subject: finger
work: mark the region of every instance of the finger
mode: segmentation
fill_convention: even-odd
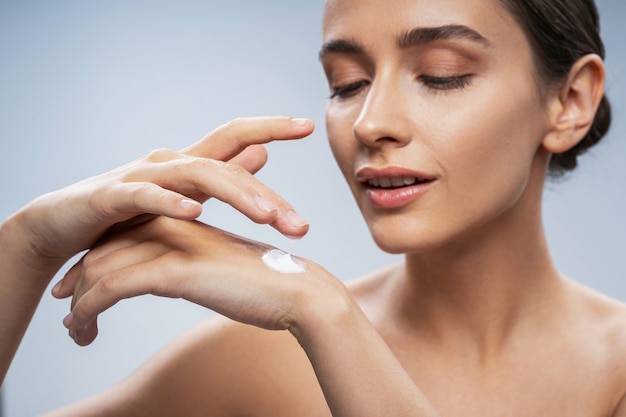
[[[93,258],[86,256],[82,262],[81,278],[75,287],[73,304],[85,293],[98,284],[98,280],[102,277],[110,274],[115,271],[137,264],[145,263],[157,258],[169,250],[167,246],[155,241],[149,241],[118,249],[110,253],[98,254],[97,252]]]
[[[205,158],[194,157],[167,149],[156,149],[140,160],[136,161],[132,164],[133,168],[128,170],[122,177],[122,184],[133,184],[126,191],[139,202],[141,198],[146,200],[152,199],[155,206],[164,210],[170,210],[174,213],[171,217],[191,220],[195,219],[195,202],[202,203],[210,196],[203,195],[195,187],[199,180],[190,181],[190,171],[184,166],[179,166],[180,163],[185,164],[208,162]],[[267,151],[263,145],[252,145],[230,160],[228,163],[240,166],[253,175],[263,167],[267,160]],[[112,203],[108,210],[115,210],[114,204],[117,200],[111,195],[116,189],[108,186],[101,197]],[[131,222],[125,222],[123,228],[133,224],[142,223],[144,219],[135,217]],[[138,203],[130,205],[126,210],[134,210]],[[182,204],[185,211],[176,215]],[[151,219],[150,215],[144,215],[145,221]],[[161,188],[155,188],[149,184],[154,184]],[[224,161],[217,161],[218,166]],[[205,172],[198,172],[204,177]]]
[[[193,187],[200,190],[208,196],[213,197],[230,205],[255,222],[262,224],[269,224],[285,235],[298,237],[308,233],[308,222],[296,213],[295,209],[276,192],[261,182],[255,177],[239,165],[223,163],[217,161],[202,159],[198,159],[198,163],[193,164],[186,169],[189,173],[198,170],[198,174],[191,176],[202,180],[194,184]]]
[[[116,217],[121,221],[141,213],[147,213],[155,215],[163,215],[169,217],[186,220],[196,219],[202,213],[202,207],[200,203],[185,195],[160,186],[151,182],[124,182],[97,189],[91,196],[92,203],[105,219]]]
[[[156,286],[155,273],[172,280],[167,271],[162,270],[162,264],[156,260],[143,263],[138,263],[116,270],[98,278],[93,286],[76,300],[70,313],[64,318],[63,323],[69,330],[77,330],[90,325],[100,314],[114,305],[120,300],[156,292]],[[174,292],[168,296],[175,297],[178,295]]]
[[[182,150],[184,154],[226,161],[232,159],[250,145],[267,143],[276,140],[285,140],[302,138],[311,134],[314,128],[314,123],[307,119],[295,119],[283,116],[273,116],[270,117],[242,118],[233,120],[226,124],[219,127],[196,143]]]
[[[52,290],[52,294],[55,298],[59,299],[63,299],[68,297],[74,294],[75,288],[82,274],[82,258],[80,261],[73,265],[59,282],[54,286]]]
[[[157,258],[167,251],[166,247],[157,243],[149,242],[132,245],[132,239],[125,239],[117,245],[112,245],[104,250],[94,251],[87,254],[82,261],[81,278],[74,287],[74,297],[72,301],[72,312],[64,320],[65,325],[71,324],[73,320],[73,313],[78,302],[97,285],[101,277],[111,276],[117,271],[122,271],[136,265],[141,265],[149,262]],[[97,323],[98,313],[95,317],[88,319],[84,325],[70,328],[69,334],[78,345],[85,346],[93,342],[98,334],[98,327]],[[106,309],[116,303],[112,303]],[[113,247],[118,248],[113,251]]]
[[[228,161],[230,163],[239,165],[245,168],[250,173],[254,174],[260,170],[264,166],[267,161],[268,157],[267,151],[263,145],[252,145],[245,149],[239,154]]]
[[[270,224],[285,235],[298,237],[304,235],[308,230],[308,222],[298,215],[292,206],[273,190],[261,182],[242,166],[211,159],[192,157],[183,157],[169,160],[161,163],[148,165],[141,170],[141,178],[149,178],[164,188],[176,188],[179,192],[186,194],[195,199],[202,200],[213,197],[232,206],[256,223],[265,224]]]
[[[98,330],[97,317],[87,325],[83,327],[79,328],[75,330],[70,330],[69,334],[78,346],[86,346],[92,343],[96,338],[98,334]]]
[[[131,248],[146,240],[140,232],[136,228],[131,231],[121,234],[116,235],[115,238],[102,243],[90,250],[75,264],[71,267],[60,281],[52,288],[52,295],[56,298],[62,299],[70,296],[75,295],[76,287],[79,282],[83,277],[84,270],[89,268],[94,269],[98,268],[98,261],[106,256],[110,256],[115,253],[118,253],[117,257],[127,263],[140,261],[130,254],[121,250]],[[119,263],[111,263],[111,265],[119,265]]]

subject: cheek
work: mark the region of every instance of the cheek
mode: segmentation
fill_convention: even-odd
[[[451,194],[462,198],[465,207],[476,207],[486,212],[501,211],[516,203],[528,185],[542,137],[544,116],[538,97],[521,89],[501,94],[501,86],[495,86],[490,90],[484,91],[483,95],[472,95],[473,103],[457,110],[445,123],[439,119],[439,126],[447,126],[447,131],[440,134],[447,139],[432,144],[435,155],[441,155],[441,163]],[[493,207],[484,207],[489,203]]]
[[[333,108],[329,103],[326,113],[326,126],[329,143],[331,150],[338,165],[344,176],[348,178],[353,174],[353,168],[354,154],[358,151],[356,142],[353,138],[353,126],[357,116],[353,114],[355,112],[344,109]]]

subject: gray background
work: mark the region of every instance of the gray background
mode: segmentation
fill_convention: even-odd
[[[218,202],[209,202],[201,219],[256,239],[263,240],[316,260],[344,280],[396,260],[375,248],[330,153],[325,138],[323,116],[327,89],[316,54],[320,44],[322,1],[176,1],[121,1],[89,2],[74,0],[45,1],[1,0],[0,11],[0,220],[6,217],[37,195],[116,167],[158,147],[181,148],[232,117],[277,114],[314,118],[319,128],[305,141],[270,145],[270,163],[258,176],[288,199],[312,224],[310,236],[293,244],[266,226],[255,225]],[[113,385],[180,332],[211,315],[210,311],[180,301],[145,297],[120,303],[101,317],[101,335],[94,345],[83,349],[73,345],[61,323],[70,302],[56,300],[46,294],[11,368],[4,390],[5,417],[30,416],[80,399]],[[608,88],[616,117],[610,136],[583,160],[579,171],[561,183],[550,185],[546,195],[545,220],[554,257],[561,271],[592,287],[625,301],[626,203],[624,192],[626,145],[625,137],[626,56],[624,52],[626,5],[620,0],[599,1],[608,53]]]

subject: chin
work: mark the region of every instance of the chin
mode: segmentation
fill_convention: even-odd
[[[370,229],[372,237],[377,246],[383,251],[390,254],[399,254],[416,253],[428,251],[434,249],[444,244],[428,237],[430,235],[421,231],[412,231],[405,228],[402,230],[386,230],[382,233],[378,231]]]

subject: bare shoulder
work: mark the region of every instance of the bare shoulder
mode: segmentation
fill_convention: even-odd
[[[310,362],[296,340],[286,331],[269,331],[238,323],[222,317],[217,317],[196,327],[176,341],[149,364],[145,377],[153,381],[151,393],[176,390],[177,394],[170,397],[170,403],[175,404],[179,414],[181,407],[190,407],[189,412],[180,415],[259,415],[287,416],[292,415],[308,415],[315,403],[325,411],[326,406]],[[155,373],[150,371],[150,367],[156,367],[158,372],[163,374],[154,378]],[[178,381],[172,384],[172,376]],[[313,415],[326,415],[320,412]]]
[[[295,415],[328,416],[327,407],[309,361],[297,342],[288,332],[268,331],[234,322],[219,315],[193,328],[173,341],[119,385],[104,393],[71,407],[57,415],[104,416],[116,415],[155,416],[185,415],[224,416],[252,415],[259,416],[290,416]]]
[[[399,262],[374,271],[354,280],[346,282],[346,285],[363,312],[371,323],[386,341],[388,344],[391,343],[389,331],[396,327],[390,321],[390,317],[389,312],[395,310],[397,306],[394,305],[398,295],[398,281],[402,276],[404,272],[404,262]]]
[[[612,409],[616,410],[614,416],[626,417],[626,304],[576,283],[570,282],[571,293],[575,302],[579,324],[577,328],[580,334],[580,338],[587,344],[589,356],[602,362],[606,370],[604,380],[613,386],[614,392],[612,401],[613,405]]]
[[[578,303],[581,319],[588,329],[592,331],[593,335],[597,341],[604,344],[608,347],[616,349],[616,353],[619,353],[619,359],[626,357],[626,304],[620,301],[573,282],[570,282],[571,293]]]
[[[377,311],[384,307],[385,302],[389,299],[390,292],[394,290],[394,279],[402,273],[403,267],[402,263],[391,265],[375,271],[346,283],[348,288],[366,314],[371,320],[375,316]]]

